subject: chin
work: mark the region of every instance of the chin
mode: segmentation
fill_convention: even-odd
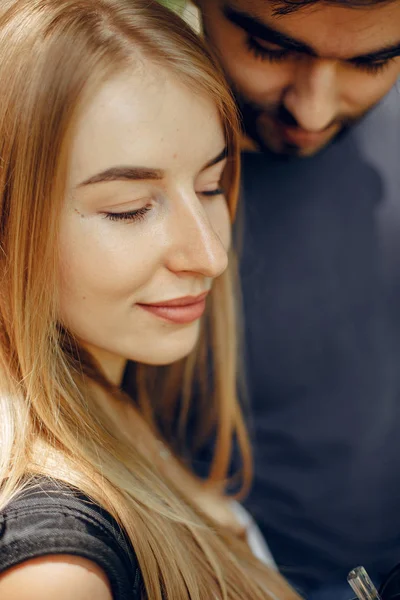
[[[316,147],[300,148],[297,149],[296,156],[304,158],[311,157],[315,155],[319,152],[326,146],[330,143],[331,140],[328,141],[321,144]]]
[[[320,152],[334,140],[347,130],[345,127],[340,128],[336,126],[326,132],[326,135],[321,137],[318,141],[312,144],[304,145],[290,142],[280,135],[280,132],[271,127],[258,128],[257,132],[258,138],[258,142],[262,151],[271,152],[275,155],[301,157],[311,157]]]
[[[140,353],[133,352],[129,354],[129,359],[142,364],[147,364],[155,366],[164,366],[172,364],[186,358],[195,348],[198,342],[200,333],[200,323],[197,322],[177,332],[166,331],[164,335],[155,336],[153,339],[147,338],[146,344],[142,346]]]
[[[309,157],[313,156],[321,151],[335,140],[340,134],[336,132],[331,135],[321,143],[315,146],[307,147],[299,149],[299,157]]]
[[[336,136],[333,135],[317,145],[309,146],[299,146],[294,144],[290,144],[281,139],[274,138],[264,139],[260,140],[260,150],[270,152],[277,155],[284,156],[302,157],[304,158],[313,156],[319,152],[328,145],[329,145]]]

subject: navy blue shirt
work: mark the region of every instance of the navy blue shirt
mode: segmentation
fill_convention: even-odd
[[[242,275],[247,343],[247,367],[255,441],[255,484],[247,505],[263,531],[279,566],[288,576],[305,585],[314,586],[345,577],[350,568],[362,564],[375,573],[384,573],[400,560],[400,86],[396,88],[351,131],[310,159],[281,158],[266,154],[245,154],[243,165],[243,197],[244,227]]]

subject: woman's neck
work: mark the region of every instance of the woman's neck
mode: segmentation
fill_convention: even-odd
[[[121,387],[124,372],[126,367],[127,361],[124,357],[109,352],[96,346],[85,344],[84,347],[96,361],[101,368],[108,381],[117,387]]]

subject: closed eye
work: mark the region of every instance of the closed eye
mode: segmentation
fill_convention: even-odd
[[[257,58],[263,60],[267,60],[271,62],[277,62],[286,60],[300,54],[296,52],[282,48],[273,49],[267,48],[258,42],[257,39],[252,36],[247,36],[246,43],[248,50]],[[394,57],[383,60],[372,62],[358,60],[351,61],[347,61],[347,64],[356,69],[371,74],[378,74],[384,71],[390,64]]]
[[[267,60],[271,62],[277,62],[288,59],[294,53],[290,51],[285,49],[269,49],[260,44],[254,37],[248,36],[246,40],[246,45],[251,54],[257,58],[263,60]]]
[[[376,74],[380,73],[386,69],[394,58],[390,58],[385,60],[375,62],[351,61],[348,63],[358,70],[366,72],[372,74]]]
[[[218,188],[213,190],[208,190],[201,192],[198,193],[201,195],[207,197],[213,197],[225,194],[222,188]]]
[[[145,206],[138,209],[130,211],[118,212],[112,213],[114,212],[109,212],[103,213],[103,217],[111,221],[123,221],[127,222],[138,221],[145,219],[146,214],[151,210],[151,206]]]

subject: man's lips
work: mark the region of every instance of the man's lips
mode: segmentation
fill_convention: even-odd
[[[187,296],[174,299],[161,301],[153,303],[139,303],[136,305],[150,313],[165,320],[178,324],[185,324],[190,323],[200,318],[204,313],[206,305],[206,298],[209,292],[208,291],[196,296]]]
[[[333,131],[333,128],[319,132],[310,132],[299,128],[282,125],[281,124],[280,129],[285,140],[291,143],[301,146],[312,146],[320,143],[325,140],[329,136],[331,131]]]
[[[322,131],[314,132],[303,129],[295,125],[282,121],[277,115],[273,115],[267,112],[260,111],[258,118],[258,123],[260,127],[273,132],[287,143],[295,145],[299,147],[313,147],[323,143],[333,135],[340,127],[338,123],[332,123]]]

